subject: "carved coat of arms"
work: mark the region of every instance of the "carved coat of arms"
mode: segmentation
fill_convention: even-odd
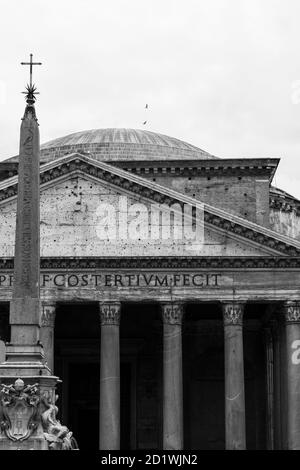
[[[27,440],[33,433],[33,437],[40,437],[46,441],[49,450],[78,450],[78,446],[73,434],[67,427],[62,425],[56,417],[58,409],[55,403],[58,397],[55,393],[45,392],[41,392],[39,384],[25,385],[24,381],[19,378],[11,385],[2,384],[0,390],[0,434],[5,435],[9,440],[21,442]]]
[[[38,391],[38,384],[30,385],[25,386],[22,379],[17,379],[13,385],[2,385],[0,393],[0,426],[8,438],[14,441],[22,441],[26,439],[34,432],[38,425],[37,418],[38,406],[40,399]]]

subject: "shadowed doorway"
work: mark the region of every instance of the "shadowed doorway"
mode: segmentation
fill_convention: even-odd
[[[121,413],[121,449],[156,449],[161,447],[161,388],[162,366],[162,327],[159,308],[156,304],[124,303],[122,307],[120,331],[120,391]],[[100,343],[101,335],[98,303],[78,304],[60,304],[57,309],[55,329],[55,372],[63,381],[58,390],[60,397],[58,403],[61,421],[70,428],[78,442],[80,449],[98,450],[99,446],[100,351]]]
[[[97,303],[76,304],[60,304],[57,309],[55,327],[55,372],[63,381],[59,388],[60,399],[58,404],[62,421],[73,433],[81,450],[90,449],[97,450],[99,446],[99,418],[100,364],[100,326],[99,309]]]
[[[221,308],[219,304],[187,304],[184,324],[183,345],[184,406],[184,413],[185,449],[214,450],[220,450],[225,449],[225,402],[224,361],[224,333]],[[265,354],[263,338],[263,330],[261,320],[265,312],[265,305],[249,304],[245,308],[243,333],[244,341],[245,402],[246,414],[246,439],[247,449],[266,449],[266,385]]]

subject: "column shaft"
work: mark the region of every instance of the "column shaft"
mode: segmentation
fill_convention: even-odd
[[[53,375],[54,371],[54,330],[56,310],[56,303],[46,304],[42,304],[41,318],[40,341],[43,347],[46,361],[49,368]]]
[[[267,432],[267,450],[274,450],[274,348],[272,332],[272,328],[270,324],[265,326],[264,331],[265,354],[266,368],[266,382],[267,404],[267,418],[266,422]]]
[[[120,356],[119,335],[120,313],[120,303],[104,303],[100,305],[101,331],[101,349],[100,372],[100,450],[120,450]]]
[[[6,326],[5,324],[6,316],[4,316],[0,311],[0,363],[2,363],[4,362],[6,357],[5,338],[5,332]]]
[[[244,304],[231,303],[223,304],[224,328],[225,364],[225,425],[226,449],[235,450],[242,450],[246,449],[245,412],[244,379],[243,341],[243,332],[242,325]]]
[[[163,322],[163,449],[168,450],[179,450],[183,449],[183,395],[182,372],[182,325],[183,309],[182,305],[176,304],[165,304],[162,306]]]
[[[287,302],[284,306],[284,310],[286,326],[287,370],[287,446],[289,450],[300,450],[300,302]]]

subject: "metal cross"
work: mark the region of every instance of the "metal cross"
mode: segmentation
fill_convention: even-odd
[[[21,62],[21,65],[29,65],[30,67],[30,86],[32,86],[32,69],[33,65],[42,65],[42,63],[40,62],[34,62],[32,61],[33,55],[34,54],[30,54],[30,62]]]

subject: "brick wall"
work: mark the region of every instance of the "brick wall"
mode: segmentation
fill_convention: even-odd
[[[195,198],[203,202],[262,225],[269,226],[269,184],[268,180],[264,180],[253,177],[241,176],[211,176],[207,177],[195,176],[195,177],[160,175],[155,177],[145,174],[143,176],[158,183]]]

